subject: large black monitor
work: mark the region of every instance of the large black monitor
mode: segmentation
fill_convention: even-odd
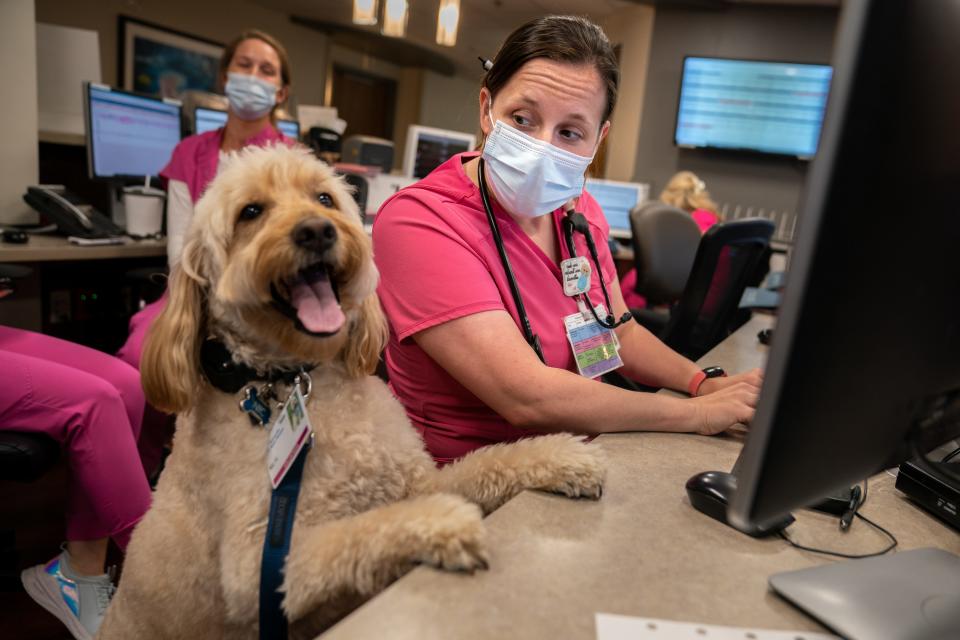
[[[955,35],[960,26],[960,4],[953,2],[917,2],[913,0],[846,2],[836,49],[835,75],[820,154],[812,165],[786,286],[756,413],[742,458],[731,516],[740,521],[766,522],[910,457],[912,444],[924,451],[960,435],[960,264],[955,257],[960,245],[960,135],[956,134],[960,107],[960,64]]]
[[[181,138],[181,105],[177,101],[155,98],[117,90],[104,85],[84,83],[84,100],[89,174],[91,178],[110,179],[151,176],[156,176],[169,160],[173,150]]]
[[[956,132],[960,106],[959,3],[906,0],[845,0],[835,51],[834,77],[819,154],[811,166],[792,260],[757,409],[737,471],[737,489],[728,515],[735,525],[768,524],[785,514],[960,435],[960,272],[960,135]],[[890,577],[890,590],[902,589],[903,573]],[[954,625],[960,620],[960,608],[954,607]],[[882,637],[901,637],[888,630]],[[960,603],[960,590],[951,596]]]

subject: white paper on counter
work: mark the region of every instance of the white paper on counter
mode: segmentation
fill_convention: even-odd
[[[767,630],[702,624],[601,613],[596,613],[597,640],[840,640],[837,636],[815,632]]]

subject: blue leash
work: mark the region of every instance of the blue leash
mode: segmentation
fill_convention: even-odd
[[[291,467],[279,485],[272,493],[267,529],[263,547],[260,583],[259,616],[259,639],[264,640],[286,640],[288,636],[288,622],[281,607],[283,597],[279,590],[283,579],[282,570],[289,551],[296,508],[306,456],[310,448],[309,442],[300,451]]]

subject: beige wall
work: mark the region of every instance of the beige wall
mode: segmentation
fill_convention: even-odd
[[[327,56],[327,37],[319,31],[292,24],[285,14],[242,0],[139,0],[135,3],[124,0],[36,0],[36,21],[95,30],[99,32],[103,81],[117,87],[118,18],[121,14],[194,35],[225,43],[246,28],[259,28],[277,37],[288,50],[293,74],[294,94],[298,103],[323,104]]]
[[[36,223],[37,217],[22,200],[26,185],[37,183],[38,161],[37,121],[36,33],[33,0],[1,0],[0,5],[0,58],[6,62],[0,66],[0,86],[4,87],[2,113],[9,126],[5,127],[3,142],[0,146],[0,223]]]
[[[611,128],[607,143],[607,158],[604,177],[608,179],[633,181],[644,101],[653,32],[655,11],[653,7],[637,5],[625,8],[609,16],[601,25],[614,45],[621,45],[620,66],[621,77],[617,104],[611,120]]]
[[[478,64],[478,73],[476,79],[459,76],[447,77],[428,71],[423,72],[423,96],[421,104],[418,124],[468,133],[479,134],[478,98],[481,80]]]

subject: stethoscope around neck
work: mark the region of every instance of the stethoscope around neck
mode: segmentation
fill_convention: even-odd
[[[571,208],[566,213],[561,223],[568,252],[571,258],[577,257],[574,240],[574,233],[581,233],[584,237],[592,260],[599,278],[606,305],[607,316],[601,319],[586,292],[576,297],[589,309],[597,323],[604,328],[612,330],[632,320],[632,313],[625,312],[618,321],[611,315],[612,307],[607,289],[602,277],[597,250],[585,216]],[[480,195],[498,252],[505,271],[520,321],[521,329],[527,342],[536,353],[541,362],[545,361],[539,336],[534,333],[525,309],[516,278],[505,249],[500,231],[490,204],[485,176],[484,158],[480,156],[478,164],[478,178]]]

